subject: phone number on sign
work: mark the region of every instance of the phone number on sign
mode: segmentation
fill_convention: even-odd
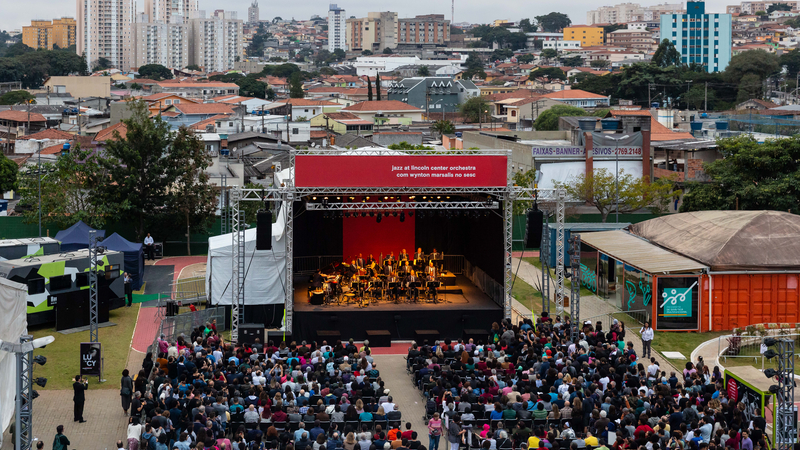
[[[638,156],[642,155],[642,147],[621,147],[617,148],[611,147],[602,147],[600,148],[594,148],[593,151],[594,156],[610,156],[617,155]]]

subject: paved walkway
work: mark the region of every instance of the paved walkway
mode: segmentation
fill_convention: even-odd
[[[619,310],[608,302],[596,296],[581,296],[580,307],[580,318],[590,318],[594,322],[601,320],[605,329],[609,327],[608,314],[619,312]],[[540,269],[525,261],[521,261],[516,258],[512,258],[512,267],[516,271],[519,264],[519,269],[517,273],[518,278],[537,289],[541,285],[542,273]],[[638,333],[638,324],[626,323],[628,331],[626,339],[634,343],[634,347],[640,354],[642,347],[642,343]],[[678,369],[659,353],[654,350],[653,355],[664,370]],[[555,302],[556,290],[556,284],[555,279],[551,278],[550,292],[552,301]],[[532,309],[538,315],[542,306],[538,304]],[[530,302],[522,302],[529,306]],[[657,331],[656,340],[659,333]]]
[[[424,421],[425,399],[419,390],[414,387],[412,375],[408,374],[406,370],[405,349],[401,355],[375,355],[374,359],[380,372],[382,379],[390,390],[390,394],[402,413],[403,424],[401,429],[405,429],[405,422],[410,422],[413,430],[417,432],[420,440],[427,445],[427,427]]]

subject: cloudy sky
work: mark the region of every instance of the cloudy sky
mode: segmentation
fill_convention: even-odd
[[[545,14],[555,10],[567,13],[575,24],[585,23],[587,11],[601,5],[609,5],[623,2],[623,0],[568,0],[564,2],[534,2],[518,0],[493,1],[489,0],[456,0],[455,22],[487,23],[495,19],[506,19],[514,21],[527,17]],[[0,18],[0,29],[7,30],[21,29],[22,25],[29,25],[32,19],[50,19],[63,16],[74,17],[76,13],[75,0],[2,0],[2,14]],[[450,0],[406,0],[402,2],[376,2],[372,0],[342,0],[337,3],[346,10],[348,16],[364,17],[368,11],[376,11],[376,6],[383,4],[398,12],[401,18],[420,14],[441,13],[450,18]],[[285,18],[308,19],[312,14],[327,15],[327,2],[321,1],[279,2],[260,0],[260,12],[262,20],[279,16]],[[212,10],[221,8],[238,10],[240,18],[246,18],[246,12],[251,0],[200,0],[200,9]],[[723,13],[726,4],[738,4],[740,0],[710,0],[706,11]],[[640,1],[642,5],[647,6],[672,0]],[[143,11],[143,0],[138,0],[137,11]]]

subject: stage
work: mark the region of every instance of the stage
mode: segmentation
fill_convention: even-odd
[[[319,334],[319,332],[338,332],[342,339],[352,338],[359,340],[368,338],[366,330],[385,330],[390,332],[392,340],[412,340],[417,338],[416,330],[437,330],[439,338],[457,339],[462,337],[465,329],[487,331],[492,322],[502,320],[503,308],[498,305],[463,275],[457,275],[455,285],[441,288],[438,298],[439,303],[424,302],[420,292],[420,302],[408,304],[403,296],[399,304],[386,299],[361,307],[354,304],[310,305],[308,293],[309,281],[307,276],[294,276],[294,312],[295,316],[293,340],[316,340],[320,342],[328,333]],[[336,340],[335,334],[327,340]]]

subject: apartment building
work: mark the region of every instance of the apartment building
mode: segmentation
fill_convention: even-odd
[[[49,20],[35,20],[31,21],[31,25],[23,27],[22,32],[22,42],[29,47],[36,49],[52,49],[56,46],[63,49],[76,44],[76,19],[68,17],[64,17],[59,19]]]
[[[332,52],[338,49],[347,51],[346,26],[346,17],[344,8],[339,8],[337,4],[329,4],[328,23],[328,50]]]
[[[744,1],[737,5],[730,5],[726,7],[726,13],[731,14],[740,14],[749,15],[754,14],[759,11],[766,11],[771,6],[778,3],[785,4],[791,7],[792,11],[797,9],[797,1]]]
[[[656,49],[658,44],[657,38],[652,31],[647,31],[643,29],[627,29],[625,30],[617,30],[608,34],[606,37],[608,45],[622,47],[631,50],[635,50],[648,52]]]
[[[379,52],[386,48],[395,49],[397,46],[398,14],[395,12],[370,12],[366,18],[351,18],[346,20],[346,40],[348,48],[352,51],[358,51],[369,50],[375,52]]]
[[[144,13],[147,14],[151,23],[188,23],[189,19],[198,11],[198,0],[145,0],[144,5]],[[173,16],[181,16],[180,19]]]
[[[90,69],[101,57],[107,59],[113,67],[122,70],[129,70],[131,66],[131,50],[132,25],[134,21],[135,8],[131,0],[77,0],[76,35],[76,51],[78,55],[85,54],[87,63]]]
[[[200,10],[196,13],[196,17],[190,19],[189,58],[189,64],[195,64],[201,67],[207,72],[218,72],[232,69],[237,58],[241,58],[243,51],[243,21],[238,19],[236,12],[224,11],[215,11],[213,15],[207,19],[205,11]]]
[[[132,58],[134,67],[140,67],[147,64],[159,64],[168,68],[181,69],[189,66],[189,53],[190,25],[186,23],[162,23],[138,22],[133,25],[132,42],[133,49]],[[173,16],[173,20],[179,19]]]
[[[687,12],[682,3],[672,4],[667,3],[644,7],[637,3],[626,2],[611,6],[604,6],[587,12],[586,25],[626,23],[633,21],[650,20],[658,20],[661,14],[683,13]]]
[[[260,14],[258,2],[257,0],[254,0],[251,5],[248,9],[248,19],[247,23],[251,25],[257,25],[260,20]]]
[[[419,15],[413,18],[398,19],[398,44],[436,44],[443,45],[450,40],[450,20],[445,20],[445,16],[441,14],[432,14],[428,15]]]
[[[563,30],[563,40],[568,41],[580,41],[582,47],[603,45],[604,41],[604,31],[602,27],[594,27],[582,25],[574,25],[576,26],[565,27]]]
[[[662,39],[670,39],[680,54],[684,64],[696,63],[704,66],[708,72],[719,72],[724,71],[731,59],[732,33],[732,19],[730,14],[705,14],[705,3],[701,1],[688,1],[687,6],[687,14],[681,14],[662,15],[660,30]]]

